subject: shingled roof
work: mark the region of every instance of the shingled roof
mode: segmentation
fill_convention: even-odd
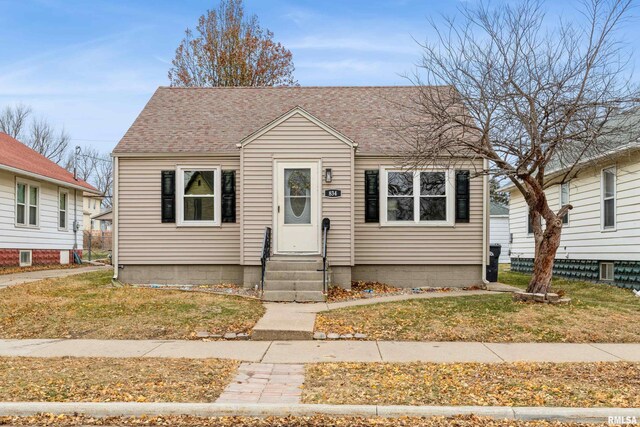
[[[403,115],[404,106],[410,106],[417,95],[417,88],[410,86],[389,87],[251,87],[179,88],[161,87],[157,90],[114,150],[114,155],[130,153],[204,153],[237,151],[236,145],[244,138],[296,107],[300,107],[315,117],[358,144],[358,152],[377,153],[397,152],[398,147],[390,129]]]
[[[82,180],[75,179],[72,173],[25,145],[19,141],[4,133],[0,132],[0,169],[4,169],[13,172],[18,173],[22,172],[26,175],[32,176],[61,184],[68,184],[72,187],[76,187],[99,195],[99,191],[91,185]]]

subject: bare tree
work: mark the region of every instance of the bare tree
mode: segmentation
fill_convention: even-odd
[[[6,106],[0,114],[0,132],[3,132],[16,139],[20,139],[27,125],[28,119],[31,113],[31,107],[22,104],[18,104],[14,106]]]
[[[92,147],[88,147],[81,150],[80,152],[76,157],[75,153],[70,153],[66,162],[65,169],[72,171],[75,166],[76,172],[76,177],[86,182],[91,182],[96,173],[97,162],[101,161],[101,156],[98,150]]]
[[[528,292],[545,293],[550,287],[554,258],[560,242],[562,219],[573,206],[567,205],[559,209],[549,205],[545,190],[550,185],[564,182],[573,177],[583,165],[638,137],[637,88],[630,84],[626,66],[629,57],[616,32],[629,16],[632,0],[585,0],[576,19],[551,27],[540,2],[523,0],[519,4],[507,3],[496,8],[474,3],[461,6],[459,19],[446,19],[444,27],[431,22],[437,34],[435,41],[424,43],[421,67],[413,80],[420,94],[403,129],[403,135],[410,147],[407,154],[414,163],[436,163],[444,159],[469,158],[483,159],[486,166],[475,172],[509,179],[524,196],[533,225],[535,245],[535,260]],[[553,180],[549,179],[549,172],[557,172]]]
[[[196,28],[197,36],[189,28],[176,51],[172,67],[168,74],[172,86],[196,87],[211,86],[260,86],[293,85],[297,84],[293,76],[294,69],[291,52],[279,43],[274,41],[272,32],[261,27],[255,14],[245,18],[242,0],[221,0],[217,10],[210,10],[200,17]]]
[[[56,163],[60,163],[64,160],[69,143],[70,137],[63,129],[58,132],[43,118],[32,120],[30,127],[30,134],[26,142],[28,146]]]
[[[103,207],[108,208],[112,207],[113,183],[113,165],[111,156],[107,154],[106,155],[100,156],[96,162],[95,173],[92,181],[94,185],[104,196],[103,202],[102,203]]]

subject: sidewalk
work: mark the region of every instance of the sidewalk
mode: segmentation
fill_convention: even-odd
[[[286,364],[326,362],[478,362],[490,363],[524,361],[539,362],[578,362],[619,361],[640,362],[640,344],[581,344],[559,343],[491,343],[469,342],[403,342],[381,341],[211,341],[111,340],[0,340],[0,356],[59,357],[63,356],[82,357],[148,357],[171,358],[212,358],[231,359],[247,362]]]
[[[42,270],[0,275],[0,289],[10,286],[23,284],[51,278],[57,278],[86,273],[100,270],[111,269],[111,266],[103,266],[87,265],[89,266],[76,268],[62,269]]]

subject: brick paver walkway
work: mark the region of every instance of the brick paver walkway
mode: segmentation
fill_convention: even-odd
[[[304,380],[304,365],[299,364],[242,363],[235,378],[218,399],[216,403],[270,403],[293,404],[300,403],[302,388]]]

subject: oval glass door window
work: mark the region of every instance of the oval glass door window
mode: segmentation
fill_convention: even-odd
[[[303,169],[284,169],[284,176],[285,193],[284,202],[284,224],[311,224],[311,190],[310,186],[311,170],[307,168]]]

